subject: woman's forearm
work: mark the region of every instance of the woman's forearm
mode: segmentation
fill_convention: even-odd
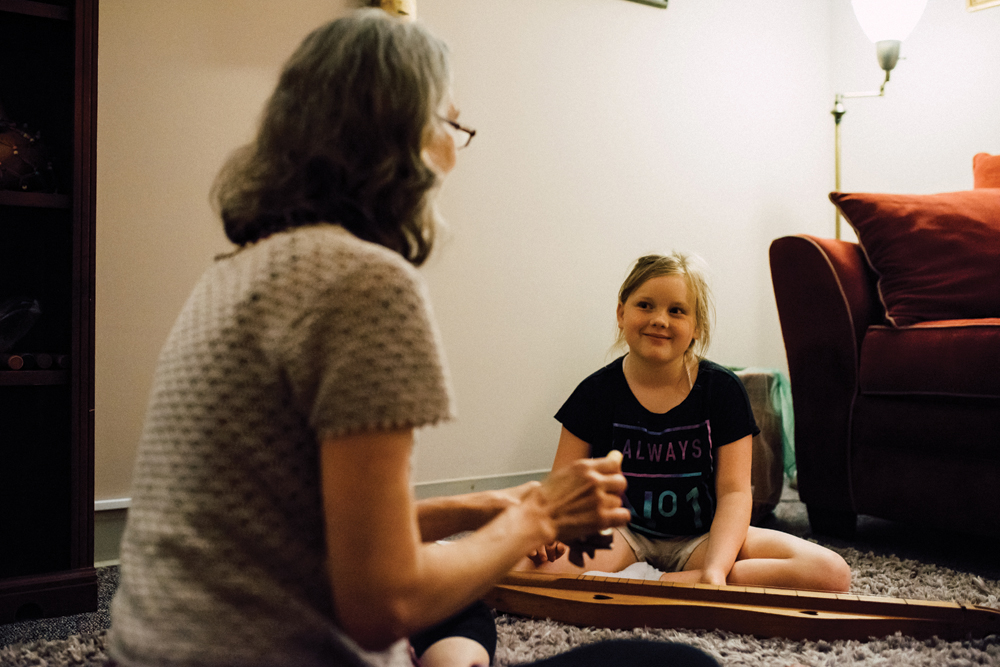
[[[506,509],[518,503],[525,493],[539,483],[532,482],[510,489],[494,490],[420,500],[416,503],[418,522],[422,542],[433,542],[464,532],[477,530],[493,519]]]
[[[543,484],[531,484],[522,498],[469,536],[450,544],[424,543],[408,477],[412,432],[400,431],[329,438],[323,442],[321,460],[327,529],[328,563],[337,618],[351,637],[365,648],[377,649],[450,616],[483,594],[535,546],[557,539],[571,539],[628,521],[628,511],[621,507],[620,496],[626,486],[617,461],[582,460],[550,475]],[[427,505],[426,515],[445,514],[445,502]],[[450,529],[468,520],[451,521],[439,517],[436,524]]]
[[[365,648],[378,649],[440,621],[480,598],[535,545],[556,538],[556,528],[543,507],[535,502],[527,502],[507,509],[476,531],[449,544],[416,543],[411,550],[402,547],[417,540],[416,530],[409,535],[397,535],[383,543],[384,558],[364,558],[336,568],[332,575],[338,600],[338,615],[350,635]]]
[[[414,568],[408,575],[398,571],[395,591],[385,591],[386,597],[396,597],[402,616],[401,636],[407,636],[443,619],[480,598],[537,544],[554,539],[555,531],[551,521],[529,507],[511,506],[474,532],[447,544],[425,543],[419,546]],[[410,580],[410,585],[403,584],[406,579]]]
[[[542,484],[533,483],[517,490],[524,495],[478,530],[454,542],[446,544],[420,544],[409,568],[394,567],[382,590],[370,590],[372,597],[382,600],[393,600],[398,625],[396,632],[404,636],[443,619],[479,598],[534,547],[558,539],[573,539],[606,527],[622,525],[628,521],[628,510],[621,507],[620,495],[625,485],[617,460],[582,461],[554,473]]]

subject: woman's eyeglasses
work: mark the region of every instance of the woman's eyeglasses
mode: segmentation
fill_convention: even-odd
[[[441,120],[451,126],[458,134],[456,142],[456,148],[461,149],[466,147],[470,144],[472,139],[477,134],[475,129],[468,128],[455,121],[442,116],[438,116]]]

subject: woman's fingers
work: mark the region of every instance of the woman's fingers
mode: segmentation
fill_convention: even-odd
[[[565,541],[575,539],[611,527],[623,525],[630,519],[628,510],[622,507],[620,497],[627,485],[620,469],[620,452],[613,452],[611,456],[600,459],[580,459],[569,465],[554,471],[543,484],[542,491],[546,494],[550,509],[550,514],[555,522],[560,540]]]

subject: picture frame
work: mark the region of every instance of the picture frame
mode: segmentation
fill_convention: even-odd
[[[966,5],[967,11],[977,11],[991,7],[1000,6],[1000,0],[966,0]]]

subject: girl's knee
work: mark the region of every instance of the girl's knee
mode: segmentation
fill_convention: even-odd
[[[824,548],[822,552],[816,553],[815,562],[810,564],[810,567],[815,574],[817,588],[834,592],[848,592],[851,585],[851,570],[847,563],[839,554]]]
[[[831,569],[834,583],[837,591],[846,592],[850,590],[852,578],[850,567],[842,557],[838,554],[834,554],[836,563]]]

